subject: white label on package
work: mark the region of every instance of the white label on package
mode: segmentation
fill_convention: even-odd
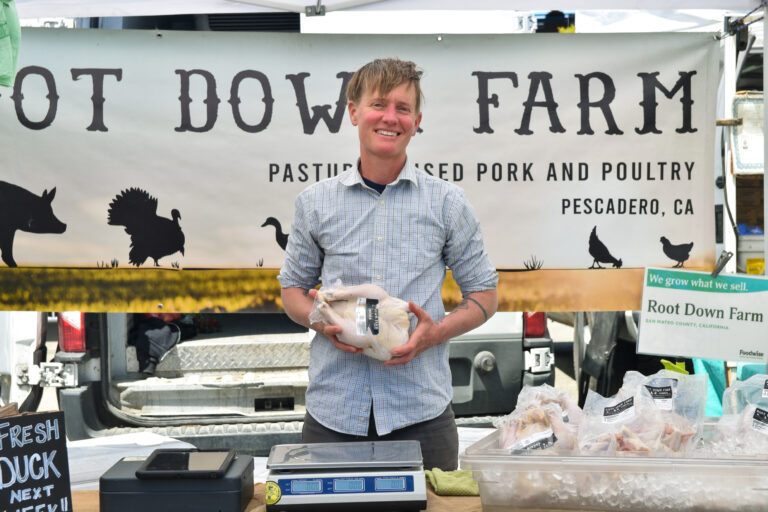
[[[645,386],[657,407],[662,410],[671,411],[674,407],[674,399],[677,382],[673,379],[656,379],[653,383]],[[663,385],[662,380],[672,381],[667,385]]]
[[[660,409],[669,411],[673,410],[673,391],[671,387],[667,386],[660,387],[646,386],[647,391],[648,390],[656,405]]]
[[[543,431],[535,433],[520,440],[511,447],[510,446],[510,451],[532,450],[539,450],[549,448],[553,446],[557,439],[552,430],[553,429],[547,429]]]
[[[373,335],[379,335],[379,324],[378,299],[368,299],[361,297],[357,299],[356,316],[355,314],[356,323],[356,335],[365,335],[370,330]]]
[[[752,428],[757,431],[764,434],[768,435],[768,410],[757,407],[753,416]]]
[[[762,397],[764,398],[768,398],[768,380],[767,378],[764,384],[764,387],[762,391]]]
[[[634,398],[631,397],[614,406],[604,408],[603,423],[614,423],[635,417]]]

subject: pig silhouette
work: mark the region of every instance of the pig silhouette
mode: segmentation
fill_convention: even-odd
[[[0,251],[2,255],[2,260],[10,267],[16,267],[17,265],[13,257],[13,243],[16,230],[34,233],[63,233],[66,229],[66,225],[57,219],[52,210],[51,203],[55,196],[56,190],[55,186],[50,192],[44,190],[41,197],[21,187],[0,180]]]

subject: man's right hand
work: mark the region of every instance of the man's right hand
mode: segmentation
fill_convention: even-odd
[[[362,353],[363,349],[358,347],[346,344],[340,341],[337,337],[343,330],[340,326],[326,324],[322,322],[316,322],[311,324],[310,323],[310,328],[330,339],[336,348],[343,351],[351,353]],[[317,294],[317,289],[311,289],[308,293],[309,297],[314,301]]]

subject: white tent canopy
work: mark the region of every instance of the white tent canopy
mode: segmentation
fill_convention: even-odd
[[[725,9],[735,11],[748,11],[760,5],[759,0],[576,0],[568,2],[549,2],[538,0],[474,0],[470,2],[463,0],[323,0],[317,1],[307,0],[91,0],[15,0],[20,18],[141,16],[154,15],[288,11],[304,13],[307,7],[322,5],[327,12],[340,10],[489,10],[547,11],[551,9],[584,10],[623,9],[652,10],[687,9]]]

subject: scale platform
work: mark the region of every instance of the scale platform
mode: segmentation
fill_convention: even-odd
[[[421,449],[418,441],[371,441],[365,442],[301,444],[274,445],[271,449],[266,466],[269,471],[266,484],[266,507],[268,512],[321,511],[418,511],[426,508],[426,486]]]

